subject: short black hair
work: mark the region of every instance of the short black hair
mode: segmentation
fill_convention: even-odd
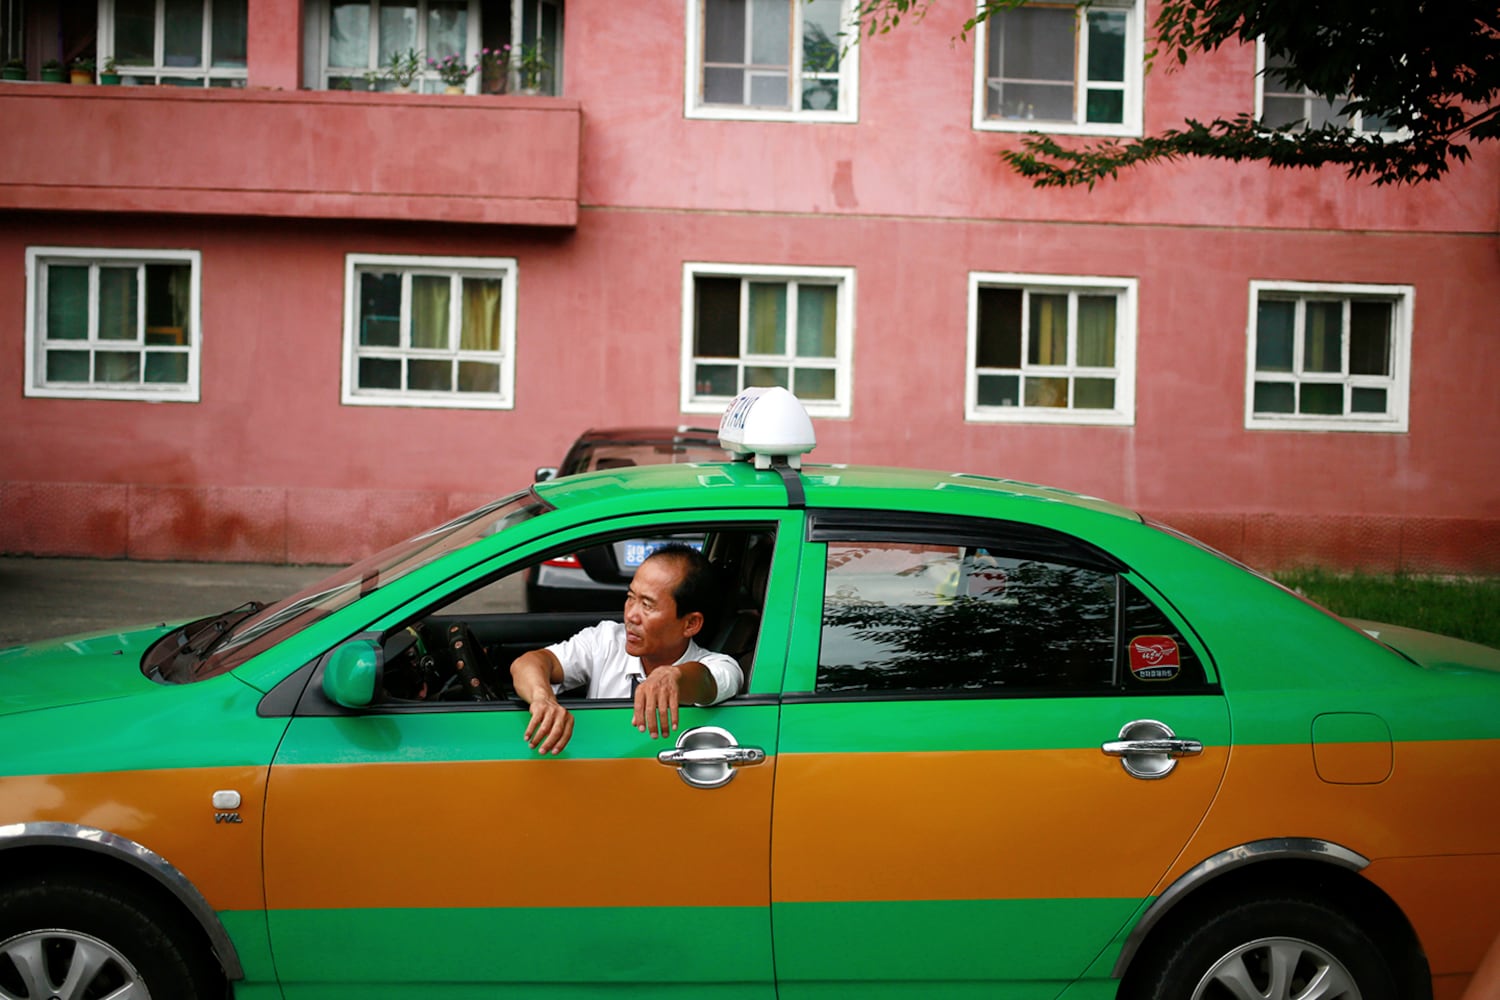
[[[698,549],[685,543],[673,542],[659,548],[652,553],[649,559],[665,558],[676,563],[681,572],[681,577],[672,594],[676,607],[678,619],[696,611],[711,619],[721,598],[716,569]]]

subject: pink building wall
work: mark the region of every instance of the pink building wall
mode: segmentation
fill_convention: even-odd
[[[684,261],[855,268],[852,417],[817,420],[819,461],[922,465],[1044,482],[1130,504],[1265,568],[1312,562],[1358,568],[1500,572],[1500,394],[1493,389],[1500,366],[1500,151],[1484,148],[1440,185],[1392,190],[1346,180],[1339,171],[1278,172],[1254,165],[1183,163],[1140,169],[1089,191],[1036,191],[997,159],[1017,138],[971,129],[972,48],[951,44],[963,12],[937,7],[925,21],[862,46],[858,124],[696,121],[683,117],[685,3],[644,0],[622,15],[588,3],[568,8],[564,98],[339,94],[287,90],[299,59],[300,13],[292,0],[252,1],[250,90],[194,92],[0,84],[0,113],[13,137],[0,161],[0,341],[11,363],[0,365],[0,551],[46,555],[341,563],[524,483],[589,425],[713,422],[678,410]],[[199,249],[203,260],[201,402],[191,404],[24,398],[25,247],[37,245]],[[341,405],[344,258],[347,253],[511,256],[519,265],[515,408],[506,412]],[[1133,427],[967,424],[963,408],[969,271],[1124,276],[1138,279],[1136,410]],[[1244,430],[1248,282],[1255,279],[1414,285],[1410,431],[1398,434]],[[1238,111],[1253,101],[1253,51],[1224,51],[1146,80],[1146,129]],[[19,155],[48,136],[55,160]],[[164,134],[188,152],[160,163]]]

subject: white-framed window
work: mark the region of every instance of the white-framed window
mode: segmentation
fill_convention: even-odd
[[[745,387],[780,385],[797,394],[812,416],[847,417],[850,412],[854,269],[842,267],[783,267],[698,263],[684,264],[682,412],[719,413]]]
[[[513,258],[455,258],[349,254],[346,259],[343,402],[350,405],[379,405],[507,409],[513,407],[517,266]]]
[[[124,84],[200,87],[245,87],[247,78],[247,0],[101,0],[99,8],[99,62],[112,58]]]
[[[1065,423],[1127,425],[1134,424],[1136,279],[971,272],[969,280],[969,325],[965,415],[969,421]]]
[[[977,130],[1038,131],[1109,135],[1140,135],[1142,127],[1142,80],[1145,55],[1142,24],[1144,0],[1101,0],[1087,5],[1037,3],[996,11],[981,23],[977,33],[974,126]]]
[[[389,91],[398,86],[388,72],[393,57],[415,52],[419,68],[408,89],[428,93],[443,92],[447,86],[432,65],[453,56],[475,71],[462,84],[468,93],[522,90],[546,94],[561,93],[563,5],[559,0],[303,0],[304,31],[308,42],[304,52],[304,77],[320,89]],[[508,63],[480,59],[484,51],[508,51]]]
[[[1283,54],[1269,52],[1263,40],[1257,41],[1256,118],[1267,128],[1285,130],[1305,128],[1315,130],[1331,125],[1335,127],[1347,127],[1366,134],[1394,133],[1379,116],[1363,114],[1359,112],[1347,113],[1342,109],[1354,98],[1346,93],[1332,101],[1314,94],[1305,87],[1296,87],[1287,81],[1284,71],[1290,64]]]
[[[848,0],[687,0],[687,56],[685,114],[691,118],[848,122],[857,121],[858,28],[851,18]]]
[[[26,251],[27,290],[25,395],[29,396],[195,402],[199,399],[200,305],[200,252],[185,250],[134,250],[58,247],[29,247]]]
[[[1406,432],[1414,288],[1402,286],[1251,281],[1246,392],[1246,427],[1252,429],[1342,430]]]

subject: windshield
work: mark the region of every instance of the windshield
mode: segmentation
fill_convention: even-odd
[[[540,513],[546,507],[526,491],[495,501],[345,568],[291,596],[263,607],[253,602],[232,612],[188,624],[161,638],[147,653],[141,666],[147,675],[168,683],[184,683],[209,678],[235,668],[276,643],[431,562]]]

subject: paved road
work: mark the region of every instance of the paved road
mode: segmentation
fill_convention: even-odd
[[[228,609],[252,599],[267,602],[291,594],[332,571],[333,567],[131,561],[17,557],[0,557],[0,648],[47,638],[106,631],[128,626],[188,619]]]

